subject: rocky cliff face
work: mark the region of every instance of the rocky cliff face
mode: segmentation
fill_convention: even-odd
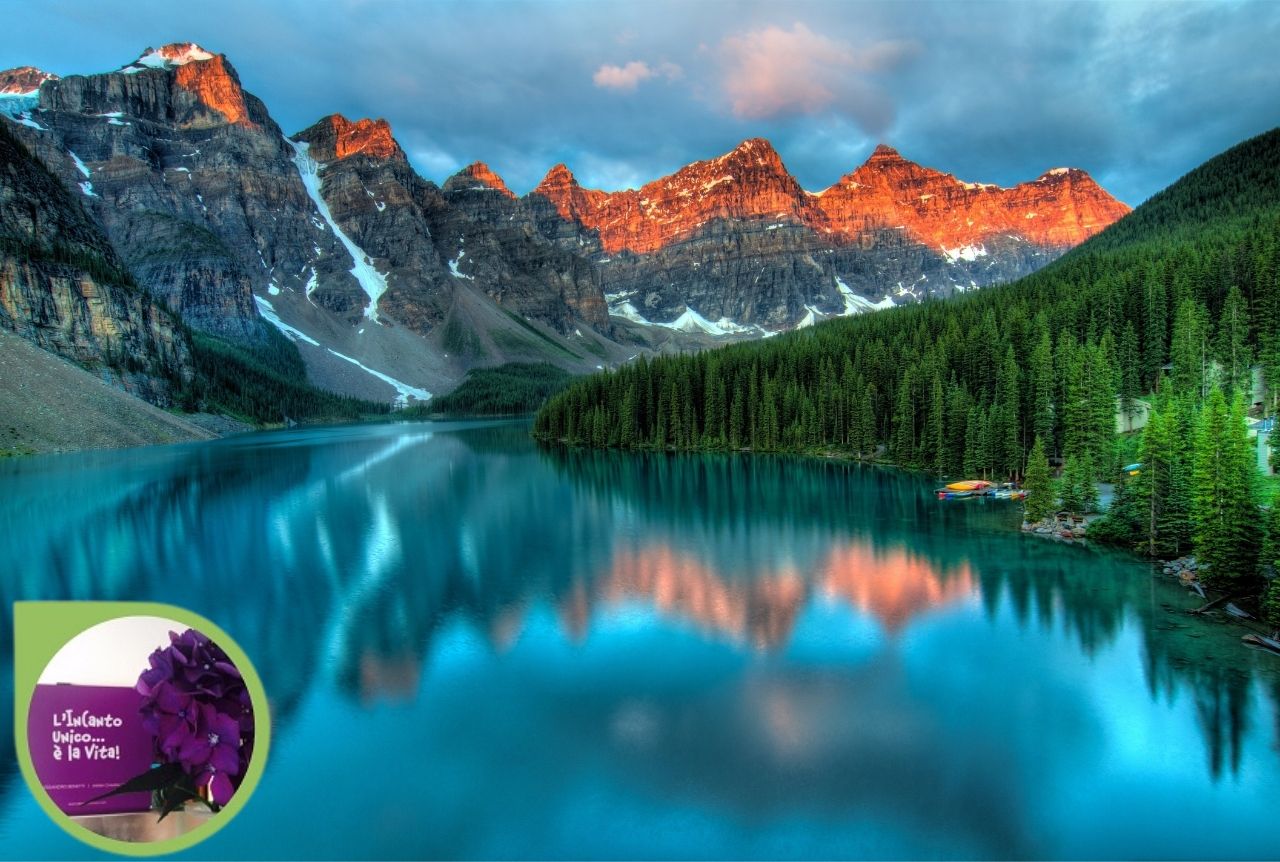
[[[447,180],[442,189],[414,173],[385,121],[358,120],[332,115],[294,136],[319,163],[320,192],[337,224],[376,262],[388,285],[378,307],[385,316],[427,337],[450,318],[458,290],[477,291],[516,315],[544,322],[566,336],[583,322],[607,332],[610,324],[593,263],[553,245],[534,228],[528,212],[499,176],[482,163],[474,163]],[[456,353],[468,339],[456,340]]]
[[[1065,249],[1079,244],[1128,212],[1128,207],[1108,195],[1083,170],[1056,167],[1035,180],[1007,189],[985,183],[966,182],[947,174],[908,161],[890,147],[881,144],[863,165],[815,197],[831,228],[846,238],[855,239],[865,230],[886,226],[896,226],[918,241],[954,258],[961,249],[979,247],[996,236],[1014,236],[1045,249]]]
[[[192,379],[190,347],[178,317],[152,300],[132,279],[111,244],[73,196],[4,128],[0,128],[0,325],[43,348],[80,364],[155,404],[167,406]]]
[[[57,80],[57,76],[34,67],[28,66],[22,66],[0,72],[0,95],[21,95],[34,93],[38,91],[41,84],[47,80]]]
[[[303,182],[295,152],[258,99],[243,90],[233,67],[222,57],[186,43],[147,52],[120,71],[48,81],[41,86],[32,125],[17,128],[27,145],[82,198],[143,285],[196,328],[240,341],[256,341],[264,330],[253,297],[254,289],[296,289],[335,313],[355,320],[368,303],[352,274],[349,254],[321,217]]]
[[[910,162],[889,147],[879,146],[865,164],[827,190],[815,194],[800,188],[767,141],[752,138],[718,159],[698,162],[638,189],[612,193],[583,189],[564,165],[555,166],[528,198],[541,232],[564,248],[575,244],[594,255],[613,314],[639,321],[688,323],[687,310],[729,332],[759,326],[775,328],[974,288],[1027,274],[1122,216],[1129,209],[1105,193],[1083,170],[1053,169],[1035,181],[1004,190],[991,184],[969,183]]]

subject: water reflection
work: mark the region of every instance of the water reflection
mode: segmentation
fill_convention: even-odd
[[[795,459],[643,455],[535,449],[520,424],[457,424],[297,430],[198,445],[0,463],[0,600],[82,598],[172,601],[217,620],[254,656],[271,697],[282,747],[312,735],[320,705],[349,724],[337,762],[374,758],[397,732],[374,723],[388,708],[406,710],[455,794],[481,772],[489,794],[465,811],[451,795],[434,802],[487,836],[499,815],[509,835],[544,834],[511,813],[527,797],[567,800],[582,782],[588,798],[672,799],[698,812],[702,844],[663,844],[650,830],[569,846],[570,855],[1092,855],[1092,845],[1051,838],[1049,781],[1092,780],[1086,765],[1151,744],[1136,726],[1187,702],[1202,750],[1177,752],[1202,763],[1181,792],[1205,793],[1219,774],[1274,790],[1280,732],[1275,659],[1240,649],[1237,632],[1176,613],[1189,599],[1126,557],[1026,539],[1008,530],[1015,510],[1000,504],[939,505],[919,478],[901,473]],[[557,855],[554,835],[527,847],[455,830],[408,845],[403,855]],[[801,815],[824,822],[819,837],[749,844],[713,813],[728,810],[738,817]],[[350,806],[388,805],[394,786],[351,787]],[[0,762],[0,817],[15,800],[13,752]],[[337,839],[318,853],[364,853]],[[1099,845],[1101,855],[1126,855],[1127,844]],[[565,803],[547,816],[588,816]]]

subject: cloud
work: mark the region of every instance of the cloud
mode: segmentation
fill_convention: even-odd
[[[723,88],[735,116],[744,119],[765,119],[791,114],[812,114],[831,109],[849,114],[870,132],[881,132],[892,120],[893,106],[887,95],[871,80],[871,76],[896,68],[918,52],[918,46],[912,41],[884,40],[858,48],[817,33],[797,21],[789,30],[772,25],[723,39],[719,48],[723,65]]]
[[[654,67],[643,61],[631,61],[622,66],[606,64],[597,69],[593,76],[593,82],[598,88],[634,91],[641,82],[657,76],[662,76],[669,80],[674,80],[682,76],[683,72],[682,68],[674,63],[663,62]]]
[[[1280,35],[1280,3],[1268,0],[1209,3],[956,3],[949,0],[854,4],[829,0],[751,0],[564,3],[511,2],[496,16],[490,4],[370,0],[348,14],[308,15],[308,0],[219,0],[217,4],[140,0],[115,5],[92,0],[28,3],[32,14],[10,18],[11,65],[32,64],[67,76],[119,68],[148,45],[191,39],[230,57],[247,89],[261,98],[287,133],[304,128],[330,112],[387,118],[417,168],[437,183],[473,159],[485,160],[518,192],[527,191],[557,162],[567,162],[585,186],[634,185],[728,150],[746,137],[767,136],[804,187],[819,190],[854,168],[880,139],[912,158],[968,179],[1011,185],[1037,176],[1052,164],[1083,167],[1121,199],[1137,204],[1206,158],[1280,122],[1280,65],[1273,61]],[[599,85],[592,76],[607,63],[606,81],[635,76],[634,90]]]

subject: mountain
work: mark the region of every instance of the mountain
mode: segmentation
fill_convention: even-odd
[[[909,161],[882,144],[863,165],[829,188],[814,194],[799,187],[768,140],[750,139],[720,158],[698,162],[635,190],[610,193],[582,188],[565,165],[556,165],[529,197],[545,201],[541,223],[545,234],[561,243],[598,250],[602,282],[614,314],[639,322],[671,320],[691,309],[729,332],[751,327],[776,328],[975,288],[1029,273],[1129,212],[1079,169],[1057,168],[1011,189],[964,181]],[[560,221],[578,225],[578,232],[566,232]]]
[[[1272,403],[1280,387],[1280,132],[1279,128],[1243,143],[1204,164],[1131,213],[1031,276],[945,302],[924,303],[827,323],[764,341],[630,365],[572,384],[541,409],[534,429],[540,437],[604,447],[842,452],[864,457],[886,455],[896,463],[948,475],[963,474],[1002,478],[1019,475],[1037,437],[1049,452],[1080,458],[1099,475],[1112,475],[1116,409],[1168,379],[1199,392],[1205,367],[1234,367],[1238,379],[1257,356]],[[1100,216],[1079,203],[1065,205],[1063,185],[1088,190],[1086,179],[1064,170],[1009,190],[1007,200],[1020,201],[1033,194],[1054,202],[1060,217],[1040,241],[1093,230]],[[882,149],[856,182],[902,188],[929,176]],[[1002,217],[996,208],[980,223],[982,211],[998,202],[964,188],[975,229],[988,229]],[[888,180],[876,162],[894,164]]]
[[[438,185],[417,174],[386,121],[330,115],[287,137],[224,56],[190,42],[146,50],[116,71],[61,77],[28,67],[0,73],[0,110],[10,131],[60,182],[100,231],[130,278],[220,356],[267,357],[268,367],[349,396],[404,404],[456,386],[472,368],[547,361],[575,374],[618,365],[638,356],[703,348],[1005,280],[1042,265],[1125,211],[1081,171],[1059,169],[1009,190],[968,182],[912,164],[884,146],[845,179],[819,194],[802,189],[767,140],[751,139],[719,158],[697,162],[638,189],[608,192],[585,188],[560,164],[529,194],[517,197],[494,170],[477,161]],[[282,335],[300,360],[279,348]]]
[[[190,345],[179,317],[138,286],[109,241],[73,193],[26,151],[4,125],[0,125],[0,282],[0,328],[14,332],[43,349],[70,360],[156,405],[173,406],[195,377]]]

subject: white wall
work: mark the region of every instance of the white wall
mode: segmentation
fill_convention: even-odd
[[[72,684],[134,687],[142,671],[149,667],[148,657],[157,648],[169,645],[169,631],[184,632],[189,626],[172,620],[151,616],[130,616],[107,621],[87,629],[69,641],[56,653],[39,677],[38,684],[68,683]]]

